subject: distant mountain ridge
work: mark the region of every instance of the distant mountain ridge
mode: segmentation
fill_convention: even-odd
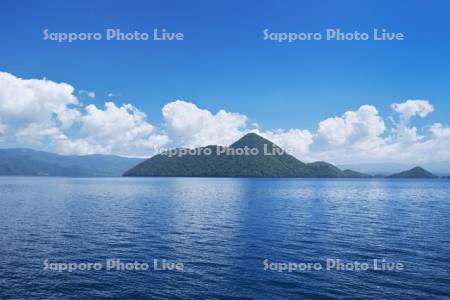
[[[342,169],[350,169],[364,173],[381,177],[387,176],[391,174],[402,172],[402,171],[411,169],[418,164],[412,163],[392,163],[394,162],[386,163],[377,163],[365,162],[367,163],[349,164],[341,164],[336,166]],[[450,161],[442,161],[440,162],[425,162],[420,164],[421,167],[436,175],[447,177],[450,175]]]
[[[425,178],[423,179],[430,178],[437,178],[439,177],[435,175],[421,167],[417,166],[409,170],[389,175],[385,178]]]
[[[74,155],[68,156],[41,151],[23,148],[11,148],[7,149],[0,149],[0,175],[6,175],[11,176],[15,175],[32,176],[65,176],[69,177],[120,176],[127,170],[133,166],[143,161],[143,159],[135,158],[129,158],[111,155],[98,155],[100,154],[79,156]]]
[[[340,178],[365,178],[371,176],[350,170],[341,170],[332,164],[324,162],[304,163],[287,153],[281,148],[270,141],[254,133],[249,133],[228,147],[211,145],[193,149],[194,154],[176,155],[171,157],[170,152],[156,155],[125,172],[123,176],[145,176],[178,177],[317,177]],[[257,149],[258,155],[222,155],[217,153],[237,152],[245,148],[250,149]],[[174,149],[181,153],[184,149]],[[204,153],[211,153],[210,156]]]
[[[194,149],[208,151],[213,155],[193,155],[171,156],[164,154],[158,154],[147,160],[110,155],[102,155],[98,154],[81,156],[73,155],[68,156],[22,148],[0,149],[0,176],[54,176],[77,177],[128,176],[197,177],[300,177],[349,178],[371,178],[372,176],[364,173],[348,169],[343,170],[329,163],[321,161],[310,163],[304,163],[287,153],[283,149],[266,139],[252,133],[246,135],[228,147],[216,146],[212,145]],[[385,176],[374,176],[380,178],[439,178],[436,175],[421,167],[416,167],[409,170],[400,172]],[[224,153],[244,148],[260,150],[258,155],[214,155],[216,153]],[[172,149],[176,150],[187,150],[185,149]]]

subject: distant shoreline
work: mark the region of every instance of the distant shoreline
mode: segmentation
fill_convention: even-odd
[[[129,178],[143,178],[141,179],[150,178],[184,178],[182,179],[191,178],[209,178],[213,179],[217,178],[222,179],[307,179],[340,180],[356,180],[360,181],[365,180],[379,180],[394,181],[417,180],[450,180],[450,177],[423,178],[399,178],[377,177],[360,177],[362,178],[354,177],[312,177],[268,176],[62,176],[48,175],[50,176],[42,175],[0,175],[0,179],[5,178],[53,178],[76,179],[96,179]]]

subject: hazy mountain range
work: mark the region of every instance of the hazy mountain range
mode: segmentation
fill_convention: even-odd
[[[46,152],[20,148],[12,148],[10,149],[0,149],[0,175],[48,176],[88,177],[93,176],[120,176],[127,170],[144,160],[136,158],[128,158],[119,156],[105,155],[66,156]]]
[[[381,175],[385,176],[391,174],[401,172],[405,170],[408,170],[416,166],[416,164],[396,163],[367,163],[363,164],[342,164],[337,166],[343,169],[351,169],[360,172],[372,175]],[[424,163],[420,166],[434,174],[441,176],[446,176],[450,175],[450,162],[435,162],[431,163]]]

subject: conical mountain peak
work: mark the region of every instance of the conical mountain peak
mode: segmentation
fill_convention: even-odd
[[[246,147],[251,148],[256,148],[260,150],[265,148],[266,149],[271,149],[275,147],[276,147],[280,148],[272,142],[266,139],[255,133],[248,133],[242,137],[231,145],[230,148],[242,148]]]
[[[255,133],[248,133],[235,142],[229,147],[220,147],[221,152],[215,151],[219,146],[209,146],[213,151],[208,154],[201,151],[197,154],[175,155],[168,155],[158,154],[132,168],[123,175],[128,176],[164,176],[187,177],[365,177],[366,175],[354,172],[344,172],[332,165],[327,163],[305,164],[286,152],[280,147]],[[245,149],[245,152],[239,151],[237,149]]]

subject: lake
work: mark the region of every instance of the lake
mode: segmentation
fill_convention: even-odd
[[[417,298],[435,299],[450,297],[450,180],[322,179],[220,178],[88,178],[0,177],[0,298],[66,299],[71,298],[86,298],[219,299],[386,298],[408,299]]]

